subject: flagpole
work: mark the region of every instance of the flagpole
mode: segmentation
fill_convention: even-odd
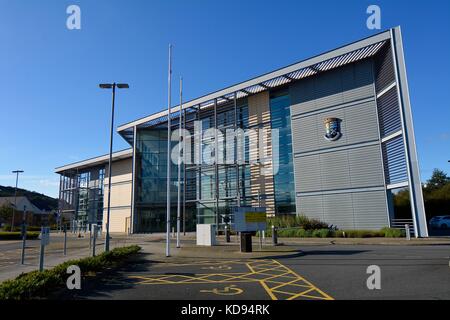
[[[173,45],[169,44],[169,59],[168,82],[168,120],[167,153],[167,197],[166,230],[166,257],[170,257],[170,220],[171,206],[170,191],[171,169],[171,89],[172,67],[172,46]]]
[[[179,119],[179,126],[178,149],[178,187],[177,210],[177,230],[176,247],[180,249],[180,229],[181,209],[180,205],[181,199],[181,185],[180,181],[181,173],[181,136],[182,122],[183,102],[182,98],[183,80],[181,76],[180,79],[180,96]],[[183,156],[185,151],[183,149]]]

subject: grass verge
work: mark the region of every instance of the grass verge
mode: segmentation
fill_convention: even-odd
[[[74,265],[80,267],[82,275],[92,272],[97,272],[109,267],[115,267],[121,264],[133,255],[138,253],[142,248],[136,245],[126,247],[116,248],[108,252],[103,253],[95,257],[90,257],[67,261],[52,268],[41,272],[37,271],[21,274],[17,278],[0,283],[0,300],[24,300],[45,297],[52,291],[62,288],[66,285],[66,280],[69,275],[66,273],[69,266]]]

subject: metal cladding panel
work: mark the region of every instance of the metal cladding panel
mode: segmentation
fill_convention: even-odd
[[[291,116],[297,115],[303,113],[311,111],[316,109],[315,98],[315,82],[314,77],[310,77],[293,83],[290,86],[291,109]]]
[[[372,60],[365,60],[313,76],[293,83],[290,87],[290,92],[292,104],[291,109],[291,115],[293,116],[341,104],[364,99],[373,95],[373,89]]]
[[[318,115],[313,115],[311,116],[302,118],[294,119],[292,120],[291,131],[293,139],[292,140],[293,150],[294,154],[296,152],[314,150],[318,148],[318,139],[323,139],[323,129],[318,126]]]
[[[297,207],[302,215],[321,220],[336,226],[341,230],[350,229],[363,229],[376,230],[386,226],[390,223],[388,221],[385,195],[384,191],[369,191],[367,192],[359,192],[338,194],[318,195],[310,195],[297,197]]]
[[[304,215],[310,218],[317,219],[324,222],[323,209],[323,200],[322,196],[305,196],[303,197],[296,197],[296,206],[298,214]]]
[[[344,150],[346,151],[331,152],[320,155],[320,164],[322,175],[321,174],[322,182],[322,190],[326,190],[345,189],[351,187],[351,182],[349,166],[348,151]]]
[[[367,229],[376,230],[389,225],[387,213],[386,202],[386,195],[384,191],[373,191],[369,192],[354,193],[352,194],[353,206],[354,211],[356,212],[354,221],[356,229]]]
[[[366,60],[299,81],[290,85],[293,148],[296,189],[296,202],[299,214],[304,214],[312,218],[318,218],[341,229],[353,229],[362,226],[369,228],[379,228],[388,225],[387,216],[386,199],[383,191],[374,191],[368,188],[384,188],[384,183],[376,98],[374,92],[372,60]],[[325,118],[339,118],[341,137],[333,142],[324,138],[326,132],[324,122]],[[365,197],[372,197],[369,201],[364,202]]]
[[[292,119],[293,150],[294,154],[309,152],[318,150],[343,146],[370,141],[379,140],[376,106],[375,100],[319,113]],[[324,138],[325,133],[324,120],[329,117],[337,117],[342,121],[340,122],[342,136],[339,140],[331,142]]]
[[[348,150],[349,165],[351,184],[351,188],[361,188],[369,186],[380,186],[384,184],[383,177],[383,169],[381,161],[381,153],[378,145],[372,145],[360,148]]]
[[[383,138],[402,129],[401,120],[400,110],[398,102],[397,88],[393,87],[383,95],[377,100],[378,106],[379,119],[381,135]]]
[[[386,44],[375,57],[375,76],[376,80],[375,83],[376,91],[379,92],[390,85],[391,83],[395,82],[395,74],[393,61],[392,50],[390,44]]]
[[[408,181],[407,168],[406,158],[402,136],[399,136],[382,144],[383,156],[385,170],[386,184],[393,184]]]
[[[367,97],[373,96],[373,87],[372,60],[365,60],[348,66],[344,69],[342,73],[343,91],[343,101],[344,103],[366,98]]]
[[[332,194],[330,195],[323,195],[323,204],[324,220],[329,224],[335,225],[340,229],[354,229],[354,216],[352,198],[352,194]]]
[[[294,158],[294,163],[295,181],[302,182],[297,185],[296,190],[297,192],[322,191],[321,174],[320,155],[312,155],[299,158]]]
[[[320,73],[316,76],[311,77],[314,81],[314,92],[315,106],[319,106],[326,107],[341,104],[345,101],[343,101],[342,74],[339,69],[331,72]]]
[[[379,139],[379,133],[377,119],[376,105],[375,101],[371,101],[362,104],[346,108],[343,122],[347,123],[346,124],[346,130],[345,134],[347,143],[352,144],[359,143],[365,141],[373,141]]]
[[[363,147],[326,153],[303,156],[294,159],[295,173],[295,180],[298,182],[296,192],[310,192],[357,188],[375,187],[383,185],[383,169],[381,163],[381,157],[379,145],[370,145]]]

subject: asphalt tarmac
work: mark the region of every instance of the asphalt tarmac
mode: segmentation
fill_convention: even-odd
[[[143,254],[123,268],[106,274],[101,277],[87,277],[83,279],[81,290],[64,290],[57,294],[58,298],[69,299],[103,299],[150,300],[158,299],[221,300],[314,300],[395,299],[450,299],[450,269],[449,264],[450,246],[446,245],[423,246],[349,245],[333,245],[290,246],[282,252],[268,251],[265,255],[256,257],[241,255],[236,258],[196,258],[182,257],[165,262],[155,258],[150,254]],[[374,271],[368,272],[369,266],[374,266],[379,272],[379,278],[374,282]],[[372,285],[370,290],[367,284],[369,276]]]

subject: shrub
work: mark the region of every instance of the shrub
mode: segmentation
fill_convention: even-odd
[[[278,237],[287,237],[310,238],[314,237],[319,238],[326,238],[330,237],[343,238],[370,238],[377,237],[396,238],[405,237],[405,231],[400,229],[386,228],[379,230],[339,230],[333,231],[329,229],[321,229],[307,230],[302,228],[298,228],[282,229],[278,230]],[[271,236],[271,230],[266,232],[267,236]]]
[[[27,226],[27,231],[36,231],[40,232],[41,230],[41,226]],[[10,232],[11,230],[11,225],[9,225],[5,224],[2,228],[4,232]],[[16,226],[13,228],[13,232],[21,232],[22,227],[20,226]]]
[[[384,234],[384,237],[389,238],[399,238],[407,236],[405,230],[385,227],[386,228],[382,228],[380,232]]]
[[[311,232],[309,229],[308,231],[304,229],[298,229],[297,232],[297,236],[303,238],[309,237],[311,236]]]
[[[315,237],[324,238],[331,237],[333,235],[331,231],[332,230],[326,229],[318,229],[313,231],[313,236]]]
[[[309,218],[305,216],[299,215],[300,216],[294,215],[280,215],[282,216],[277,216],[273,218],[268,219],[268,229],[270,229],[272,225],[279,228],[302,228],[306,230],[323,229],[329,228],[327,224],[318,220]]]
[[[324,229],[306,230],[302,228],[292,228],[288,229],[282,229],[278,231],[278,236],[281,237],[288,237],[309,238],[314,237],[321,238],[325,238],[330,237],[334,234],[328,229]]]
[[[103,253],[95,257],[91,257],[75,260],[70,260],[58,265],[51,269],[40,272],[36,271],[22,274],[15,279],[5,281],[0,284],[0,300],[9,299],[16,300],[29,299],[46,296],[52,290],[65,285],[65,280],[67,276],[66,271],[70,265],[75,265],[79,266],[83,274],[94,271],[100,271],[107,267],[115,266],[131,255],[139,252],[141,248],[135,245],[121,248],[116,248],[108,252]]]
[[[334,234],[335,237],[356,238],[361,238],[380,237],[384,237],[384,235],[381,231],[371,230],[341,230],[339,231],[335,231]]]
[[[0,240],[20,240],[22,239],[22,235],[21,232],[0,232]],[[39,232],[27,232],[27,239],[34,240],[32,239],[37,239],[39,235]]]

